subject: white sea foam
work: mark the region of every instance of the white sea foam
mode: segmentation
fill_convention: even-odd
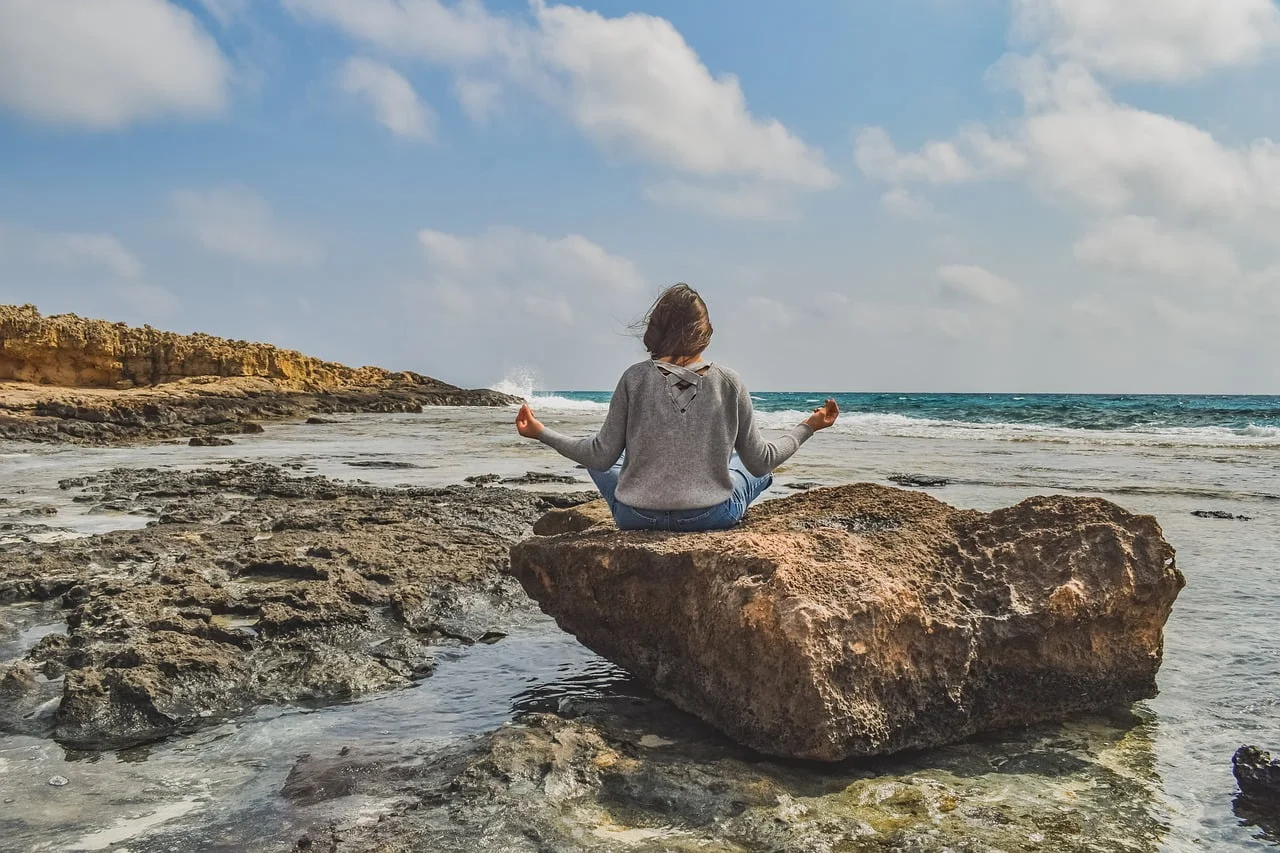
[[[1039,424],[1013,423],[981,423],[922,418],[890,413],[866,413],[853,411],[842,413],[832,431],[861,436],[974,440],[1033,441],[1085,445],[1280,448],[1280,427],[1251,425],[1243,428],[1142,426],[1121,430],[1089,430]],[[511,373],[491,388],[525,399],[536,411],[601,417],[609,403],[570,398],[539,389],[540,380],[536,370],[522,368]],[[786,430],[806,419],[812,412],[797,410],[769,411],[757,408],[755,414],[757,425],[764,430]],[[757,405],[763,398],[752,396]]]
[[[983,423],[917,418],[897,414],[845,412],[832,429],[836,432],[857,435],[914,438],[1025,441],[1041,441],[1072,444],[1145,446],[1178,446],[1280,448],[1280,428],[1254,425],[1237,429],[1222,427],[1151,427],[1122,430],[1088,430],[1037,424]],[[756,422],[764,430],[788,429],[810,416],[808,411],[791,410],[771,412],[756,410]]]
[[[538,388],[541,382],[538,372],[530,368],[519,368],[491,386],[492,390],[518,397],[526,401],[535,411],[584,412],[603,412],[607,410],[608,403],[568,398]]]

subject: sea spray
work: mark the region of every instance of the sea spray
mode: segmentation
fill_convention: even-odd
[[[500,381],[490,387],[494,390],[524,399],[536,411],[550,412],[561,411],[589,412],[598,411],[602,413],[608,410],[607,395],[590,395],[578,394],[573,397],[565,396],[539,389],[542,381],[536,369],[521,367],[510,372]],[[604,396],[604,401],[588,398],[594,396]]]

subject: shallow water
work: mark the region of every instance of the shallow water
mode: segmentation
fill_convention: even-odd
[[[1098,753],[1141,781],[1143,797],[1126,804],[1091,795],[1087,806],[1134,827],[1134,850],[1275,849],[1232,812],[1231,753],[1244,742],[1280,747],[1280,636],[1276,631],[1277,571],[1280,566],[1280,446],[1210,446],[1194,443],[1126,444],[1074,434],[1069,442],[985,433],[931,437],[874,434],[864,427],[820,434],[780,471],[770,497],[788,494],[787,482],[883,481],[894,471],[949,477],[951,485],[927,491],[956,506],[992,509],[1044,491],[1099,495],[1159,518],[1188,580],[1167,627],[1160,697],[1138,706],[1143,724],[1119,737],[1126,746]],[[566,637],[548,619],[532,618],[497,644],[441,650],[435,674],[413,688],[322,709],[273,708],[144,748],[101,754],[70,753],[47,740],[0,736],[0,848],[19,850],[251,849],[264,826],[274,839],[288,837],[294,813],[276,793],[300,753],[332,755],[342,746],[393,747],[412,742],[443,742],[493,729],[522,709],[551,710],[566,695],[635,688],[622,674]],[[385,484],[444,485],[482,472],[511,476],[532,470],[571,474],[587,485],[585,474],[537,443],[514,440],[506,410],[436,409],[421,415],[349,416],[330,426],[274,426],[263,435],[237,437],[235,447],[193,448],[182,445],[103,449],[4,446],[0,458],[0,523],[38,523],[83,534],[146,523],[139,516],[87,514],[57,482],[118,466],[202,467],[237,458],[295,464],[300,472]],[[54,613],[19,622],[6,607],[0,617],[25,626],[17,641],[0,641],[0,658],[13,658],[45,631],[61,629]],[[594,408],[539,411],[549,425],[585,433],[600,416]],[[1252,518],[1247,521],[1196,518],[1192,510],[1220,510]],[[54,505],[57,515],[19,519],[16,512],[33,505]],[[400,461],[414,467],[364,469],[349,462]],[[1027,797],[1037,796],[1035,774],[1027,776]],[[65,787],[47,784],[56,774],[67,778]]]

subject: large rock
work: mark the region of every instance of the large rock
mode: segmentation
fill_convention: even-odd
[[[989,514],[956,509],[923,494],[864,484],[820,490],[765,503],[735,530],[705,534],[621,533],[605,522],[577,532],[526,539],[512,548],[512,569],[530,595],[584,644],[635,674],[660,695],[763,753],[820,760],[875,755],[956,741],[981,730],[1060,719],[1075,713],[1127,704],[1155,695],[1164,624],[1184,580],[1154,518],[1132,514],[1104,499],[1040,496]],[[577,513],[577,525],[562,516],[560,530],[590,524],[590,513]]]

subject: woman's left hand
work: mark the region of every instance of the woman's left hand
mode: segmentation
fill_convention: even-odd
[[[516,426],[520,435],[527,438],[535,439],[540,436],[543,430],[543,425],[537,420],[529,406],[527,404],[523,404],[518,412],[516,420]]]

